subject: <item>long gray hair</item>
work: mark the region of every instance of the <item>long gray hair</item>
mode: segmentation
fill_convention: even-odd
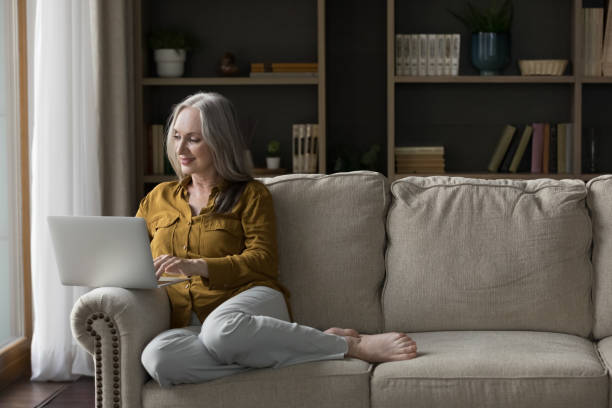
[[[247,183],[253,179],[251,174],[252,170],[250,163],[247,159],[247,147],[238,123],[238,118],[233,104],[226,98],[220,94],[211,92],[207,93],[201,92],[188,97],[174,107],[171,115],[168,120],[166,136],[167,156],[177,176],[182,180],[183,176],[175,148],[174,127],[178,114],[186,107],[192,107],[199,110],[202,127],[201,131],[204,143],[209,146],[213,160],[213,165],[218,174],[231,185],[216,197],[213,212],[218,213],[228,212],[238,200]]]

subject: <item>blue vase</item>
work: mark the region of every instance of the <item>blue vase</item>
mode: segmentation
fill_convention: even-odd
[[[509,37],[508,33],[479,32],[472,34],[472,47],[471,51],[472,57],[472,63],[476,68],[480,70],[480,75],[499,75],[501,69],[505,67],[510,61],[510,56]]]

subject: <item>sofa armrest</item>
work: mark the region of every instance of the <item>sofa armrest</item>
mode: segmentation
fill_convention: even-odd
[[[141,363],[141,353],[149,341],[158,334],[170,328],[170,305],[165,289],[143,290],[132,290],[110,287],[104,287],[95,289],[80,297],[73,307],[71,315],[71,325],[73,336],[88,352],[94,356],[95,368],[96,407],[128,408],[141,406],[141,389],[148,376]]]

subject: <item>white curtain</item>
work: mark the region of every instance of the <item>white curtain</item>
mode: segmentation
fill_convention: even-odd
[[[86,292],[86,288],[61,286],[46,219],[47,215],[101,215],[100,138],[97,128],[98,97],[95,82],[95,65],[92,38],[92,18],[89,2],[81,0],[37,1],[35,22],[34,61],[29,62],[34,65],[34,110],[31,164],[32,178],[31,216],[32,228],[32,281],[34,316],[34,328],[31,350],[32,380],[73,380],[80,374],[93,375],[93,360],[73,339],[70,328],[70,312],[75,301]]]

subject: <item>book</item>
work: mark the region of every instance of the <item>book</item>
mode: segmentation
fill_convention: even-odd
[[[427,76],[435,76],[436,74],[438,53],[437,44],[437,36],[434,34],[427,34],[427,45],[428,49],[427,66]]]
[[[514,133],[516,129],[513,125],[506,125],[503,130],[488,166],[488,171],[493,173],[498,171],[499,167],[504,156],[511,142]]]
[[[428,39],[427,34],[419,34],[419,51],[418,70],[417,74],[420,76],[424,76],[427,75],[428,59]]]
[[[558,146],[557,135],[557,124],[550,124],[550,153],[549,168],[549,172],[554,174],[558,172],[557,166],[558,166],[557,150]]]
[[[409,35],[410,50],[409,61],[409,66],[410,66],[408,74],[414,76],[418,76],[419,52],[419,36],[415,34],[411,34],[413,35]]]
[[[300,77],[307,78],[318,78],[318,72],[250,72],[248,77],[255,78],[302,78]]]
[[[544,123],[533,123],[532,147],[531,168],[531,173],[542,173],[542,167],[544,135]]]
[[[446,34],[443,36],[444,46],[444,56],[443,71],[441,75],[450,76],[452,72],[451,64],[452,54],[452,34]]]
[[[512,140],[499,168],[499,172],[505,173],[509,172],[509,170],[511,163],[520,143],[521,135],[516,131],[512,138]]]
[[[395,153],[414,154],[444,154],[444,146],[409,146],[407,147],[395,147]]]
[[[604,76],[612,76],[612,7],[608,6],[607,13],[603,43],[602,56],[602,72]]]
[[[395,71],[397,76],[405,75],[404,70],[405,49],[405,45],[403,39],[404,36],[401,34],[396,34],[395,41],[395,57],[396,69]]]
[[[550,145],[550,123],[544,123],[543,132],[543,147],[542,170],[542,174],[549,174]]]
[[[524,129],[518,146],[509,168],[509,172],[516,173],[518,170],[521,162],[526,152],[531,140],[533,127],[530,125],[526,125]]]
[[[312,137],[311,142],[311,159],[309,169],[308,169],[310,173],[316,173],[318,169],[318,137],[319,129],[318,124],[311,124],[312,129],[311,133]]]
[[[300,145],[301,141],[301,135],[305,133],[305,124],[293,124],[292,129],[292,153],[293,158],[292,163],[292,167],[293,173],[300,173],[302,166],[302,150]]]
[[[573,164],[573,123],[565,123],[566,131],[566,141],[565,145],[566,153],[566,170],[568,173],[572,172]]]
[[[584,55],[583,70],[585,76],[602,76],[602,57],[604,21],[604,12],[605,0],[583,0],[584,27],[583,44]]]
[[[561,123],[557,125],[557,163],[558,173],[562,174],[563,173],[567,173],[566,162],[566,123]]]
[[[451,65],[451,76],[458,76],[459,67],[460,47],[460,34],[452,34]]]

